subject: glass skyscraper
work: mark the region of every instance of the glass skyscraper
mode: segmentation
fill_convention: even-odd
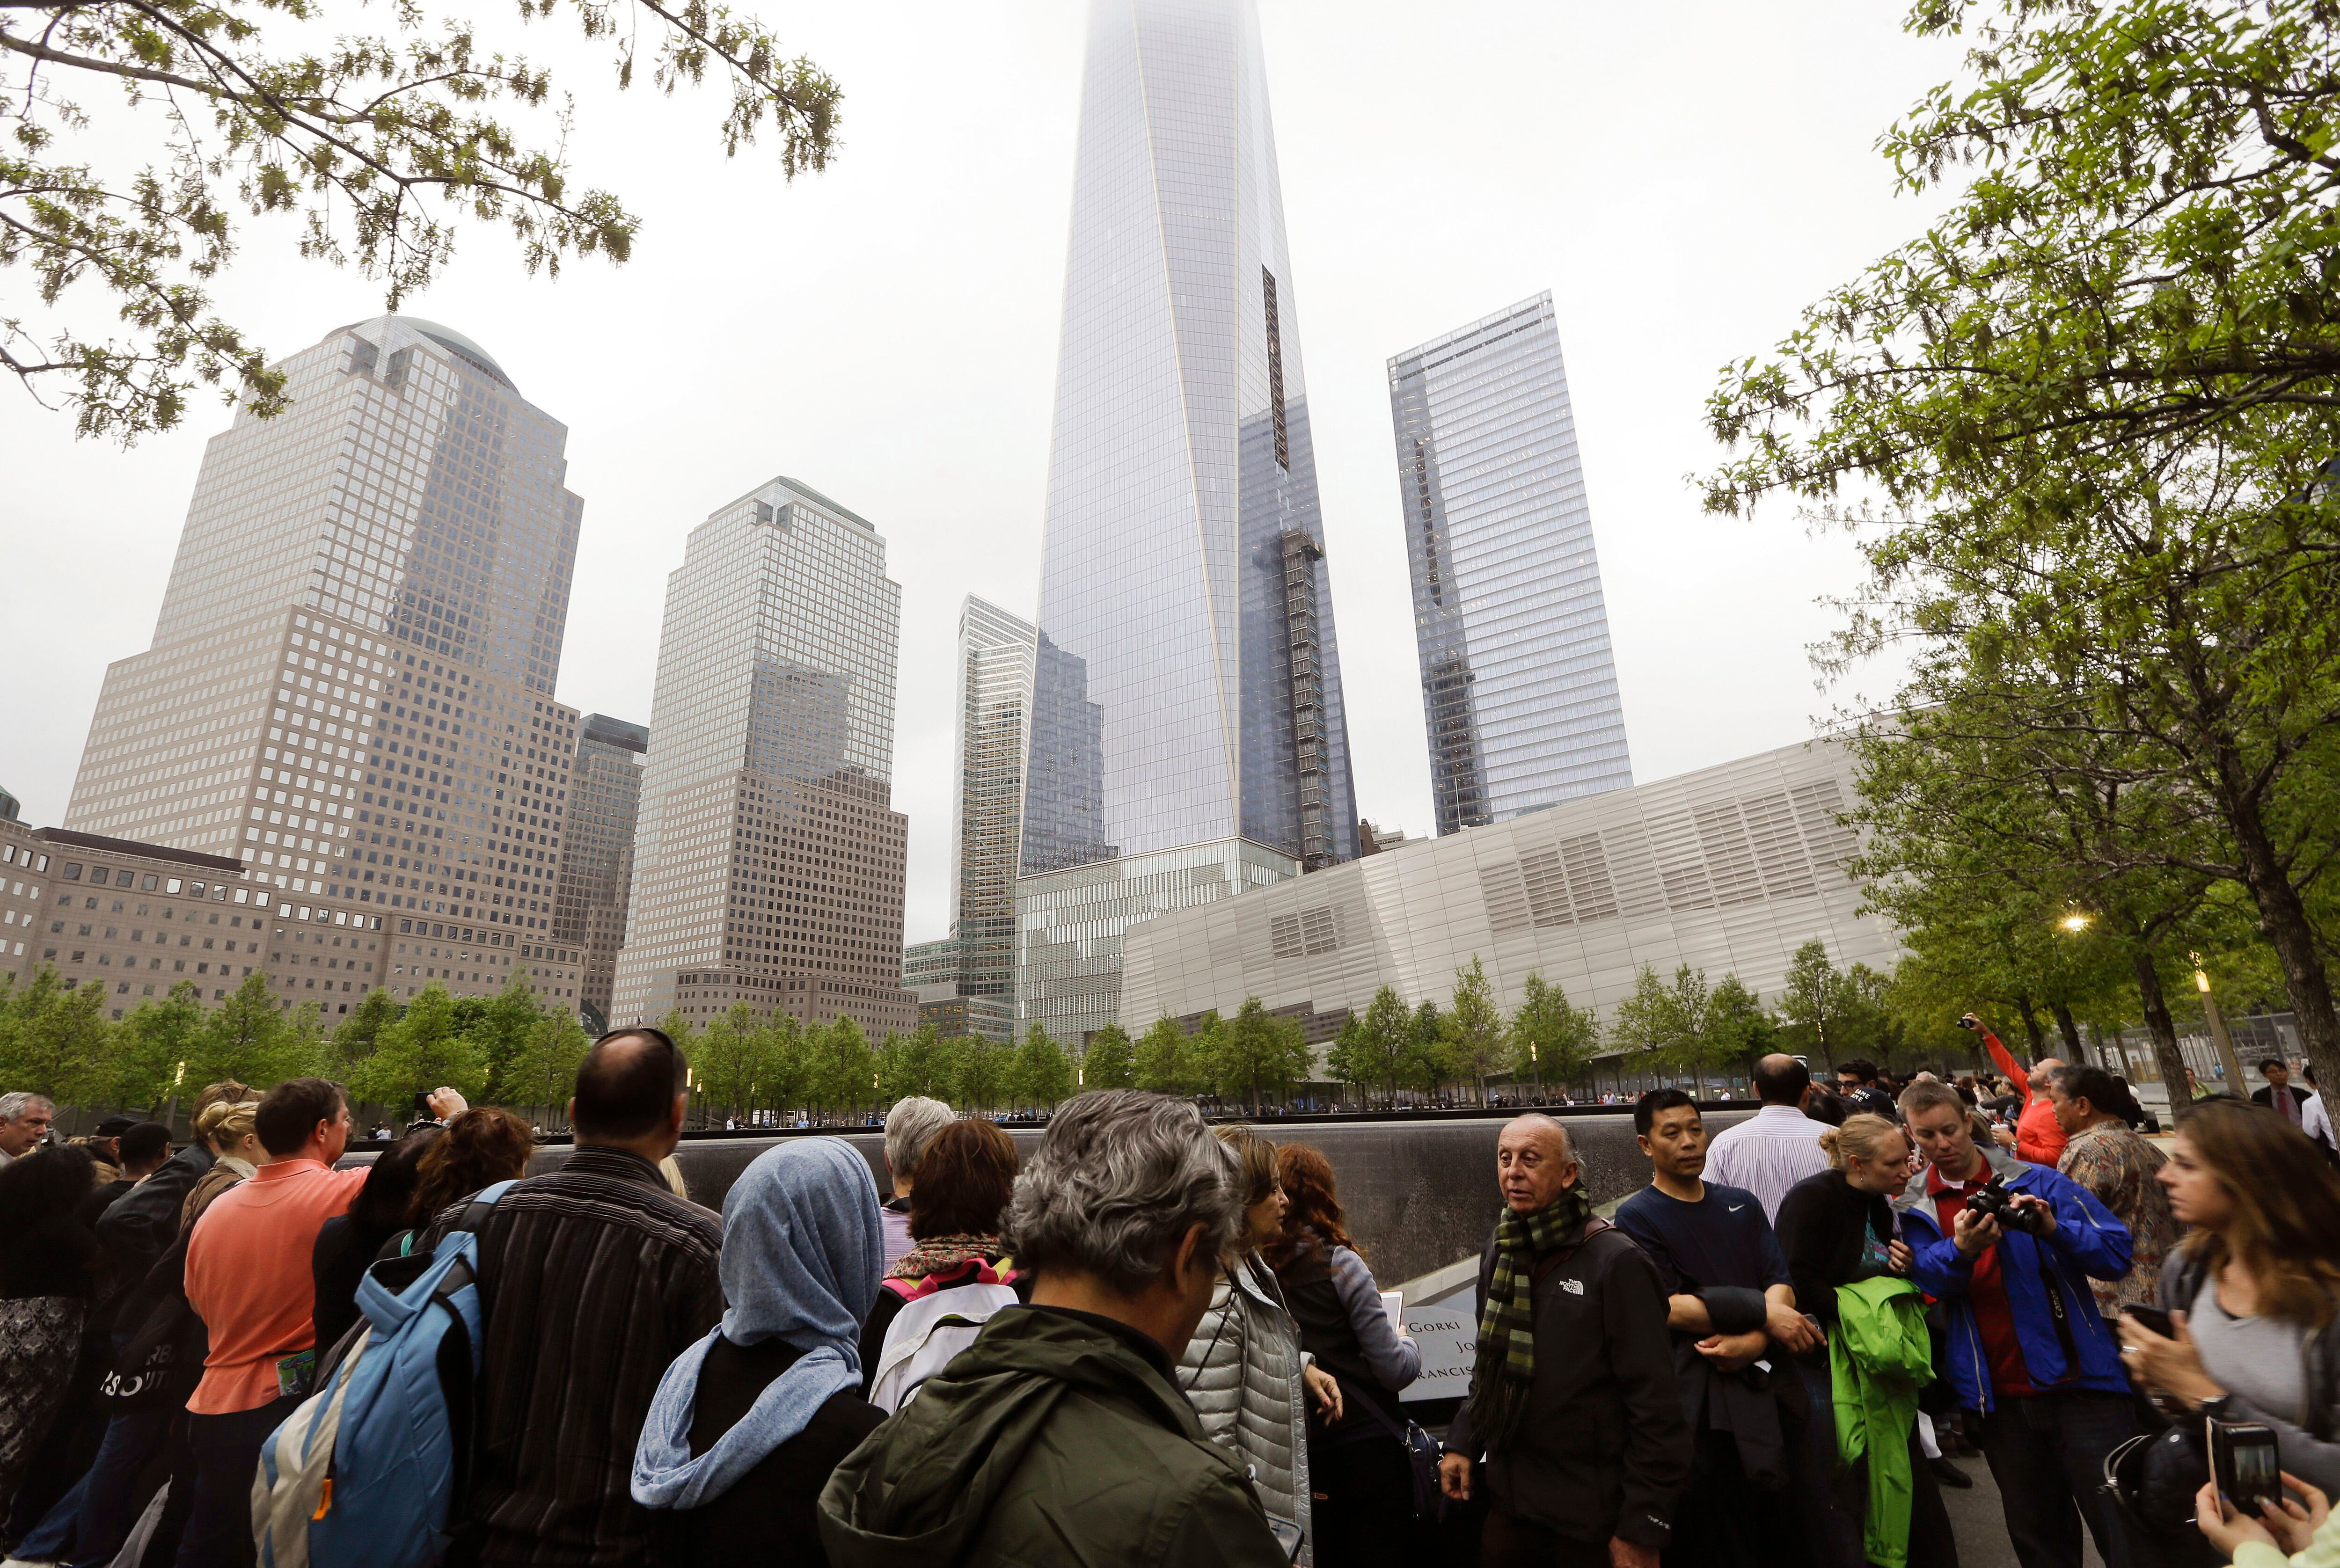
[[[959,803],[952,822],[953,935],[960,945],[958,995],[1013,998],[1013,891],[1018,860],[1025,767],[1036,636],[1034,625],[970,594],[963,604],[959,630],[957,767]]]
[[[800,482],[782,476],[718,509],[689,536],[683,564],[669,575],[640,805],[631,896],[608,1012],[612,1025],[653,1022],[676,1009],[701,1027],[736,1004],[818,1023],[848,1015],[873,1037],[916,1027],[917,1002],[901,987],[907,820],[891,808],[889,787],[901,592],[886,573],[885,543],[870,522]]]
[[[591,1033],[606,1030],[617,955],[624,941],[641,784],[641,758],[649,747],[646,726],[596,713],[582,719],[570,779],[569,842],[557,887],[553,928],[556,940],[576,946],[585,955],[580,1012]]]
[[[421,318],[391,314],[342,327],[283,362],[292,406],[271,420],[243,411],[207,444],[150,648],[109,666],[66,816],[67,829],[241,859],[269,913],[267,939],[244,957],[263,961],[282,1002],[339,1017],[377,984],[402,1001],[437,983],[461,996],[493,994],[518,970],[566,1008],[577,1006],[580,951],[553,937],[554,891],[567,842],[576,712],[554,700],[583,501],[566,487],[565,426],[529,400],[486,349],[460,332]],[[156,982],[114,982],[131,1006]]]
[[[1391,359],[1390,384],[1438,832],[1499,821],[1571,799],[1632,786],[1631,764],[1561,346],[1548,292]]]
[[[1121,934],[1131,920],[1354,857],[1356,822],[1297,323],[1255,10],[1248,0],[1096,0],[1091,8],[1070,233],[1016,906],[1019,1012],[1076,1041],[1116,1017]]]

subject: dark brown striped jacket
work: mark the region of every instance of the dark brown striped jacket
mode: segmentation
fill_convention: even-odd
[[[648,1408],[669,1363],[717,1324],[725,1309],[718,1270],[722,1223],[715,1214],[673,1196],[653,1164],[623,1150],[585,1146],[560,1169],[517,1183],[495,1206],[479,1233],[487,1305],[476,1476],[467,1513],[473,1525],[457,1556],[491,1564],[610,1565],[642,1562],[651,1544],[649,1517],[629,1493],[632,1458]],[[439,1215],[428,1240],[434,1242],[462,1211],[460,1203]]]

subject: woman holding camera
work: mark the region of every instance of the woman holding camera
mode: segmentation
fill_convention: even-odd
[[[2122,1319],[2123,1360],[2138,1382],[2186,1409],[2220,1420],[2260,1424],[2275,1430],[2283,1468],[2328,1493],[2340,1488],[2340,1180],[2301,1131],[2263,1107],[2224,1097],[2196,1104],[2179,1122],[2171,1156],[2158,1175],[2176,1219],[2192,1228],[2163,1267],[2158,1296],[2173,1332],[2166,1336],[2133,1315]]]

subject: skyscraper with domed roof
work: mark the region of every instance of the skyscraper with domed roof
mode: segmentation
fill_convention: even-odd
[[[67,829],[234,858],[246,868],[229,932],[154,931],[149,960],[105,981],[118,1008],[198,978],[205,998],[263,970],[287,1008],[315,1000],[328,1027],[376,984],[402,1002],[436,984],[460,996],[492,993],[519,973],[550,1002],[575,1007],[578,954],[554,940],[551,916],[567,820],[577,714],[554,700],[582,501],[564,486],[566,427],[528,400],[488,350],[452,328],[392,314],[342,327],[283,362],[292,406],[272,420],[243,411],[207,445],[150,649],[110,666],[64,820]],[[95,914],[135,919],[134,898],[94,901]]]

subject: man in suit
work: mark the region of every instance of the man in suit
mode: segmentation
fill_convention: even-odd
[[[2252,1103],[2275,1109],[2295,1126],[2302,1126],[2305,1103],[2312,1097],[2310,1091],[2291,1084],[2288,1067],[2280,1058],[2267,1058],[2258,1065],[2266,1086],[2252,1094]]]

